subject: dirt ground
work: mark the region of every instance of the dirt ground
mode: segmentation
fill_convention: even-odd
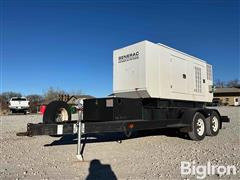
[[[231,123],[225,123],[219,133],[217,137],[206,137],[203,141],[197,142],[189,140],[175,132],[171,131],[162,130],[147,132],[143,135],[135,134],[132,138],[126,139],[121,133],[101,134],[94,136],[92,134],[88,140],[84,152],[84,157],[85,161],[81,162],[76,159],[76,145],[77,141],[76,136],[54,137],[46,136],[28,137],[16,136],[17,132],[26,131],[26,126],[29,122],[34,123],[41,122],[43,116],[39,115],[16,115],[0,116],[1,124],[0,138],[1,143],[0,170],[0,179],[173,179],[196,178],[196,176],[181,176],[180,170],[181,161],[185,161],[194,162],[200,165],[206,165],[208,161],[215,165],[234,165],[237,169],[237,174],[220,176],[219,174],[207,176],[207,179],[240,179],[240,107],[222,107],[218,108],[222,115],[228,115],[231,119]],[[121,144],[116,141],[120,139],[124,139]]]

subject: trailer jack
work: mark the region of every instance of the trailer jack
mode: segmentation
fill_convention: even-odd
[[[83,144],[81,144],[82,132],[82,123],[83,115],[83,111],[79,111],[78,116],[78,126],[77,124],[78,131],[78,135],[77,150],[77,154],[76,156],[78,160],[83,161],[84,161],[83,154],[84,149],[86,144],[87,137],[86,135],[85,140]]]
[[[83,115],[83,111],[79,111],[78,114],[78,120],[68,122],[52,124],[48,124],[40,123],[36,124],[30,123],[27,125],[27,131],[25,132],[19,132],[15,134],[18,136],[28,136],[30,137],[40,135],[61,135],[74,134],[78,134],[77,139],[77,151],[76,156],[78,160],[82,161],[84,160],[83,155],[83,154],[87,139],[87,136],[85,136],[85,139],[82,144],[81,138],[84,133],[85,129],[84,123],[82,123]]]

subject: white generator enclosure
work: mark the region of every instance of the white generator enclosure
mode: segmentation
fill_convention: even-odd
[[[147,41],[143,41],[120,49],[115,50],[113,54],[113,92],[116,97],[137,98],[155,98],[204,102],[211,102],[213,98],[212,85],[213,85],[212,74],[212,66],[202,60],[182,52],[161,44],[157,44]]]

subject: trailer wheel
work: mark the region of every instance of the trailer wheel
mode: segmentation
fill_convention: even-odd
[[[209,119],[207,120],[206,121],[206,134],[209,136],[215,136],[219,133],[220,125],[220,118],[218,114],[214,111],[213,111]]]
[[[46,108],[43,118],[43,123],[50,124],[54,123],[67,121],[71,121],[71,114],[69,105],[66,102],[62,101],[54,101],[50,103],[49,103]]]
[[[190,138],[191,139],[197,141],[204,139],[204,138],[206,134],[206,129],[205,118],[201,113],[197,112],[194,116],[192,122],[192,131],[188,132],[188,134]]]

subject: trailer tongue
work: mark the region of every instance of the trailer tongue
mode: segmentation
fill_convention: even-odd
[[[30,136],[43,135],[55,135],[78,134],[78,144],[77,157],[81,159],[81,138],[83,134],[110,132],[124,132],[127,136],[131,135],[132,131],[168,128],[178,128],[180,131],[189,135],[190,139],[198,141],[204,139],[205,135],[212,136],[216,136],[222,127],[222,123],[231,121],[227,116],[221,116],[217,110],[205,108],[205,104],[212,101],[213,96],[212,75],[211,66],[204,61],[161,44],[155,44],[148,41],[145,41],[114,51],[114,83],[113,97],[89,99],[84,100],[83,111],[79,111],[79,120],[71,120],[71,115],[67,104],[62,101],[57,101],[51,102],[47,107],[43,119],[43,123],[35,124],[27,124],[27,133],[18,133],[18,135],[26,135]]]

